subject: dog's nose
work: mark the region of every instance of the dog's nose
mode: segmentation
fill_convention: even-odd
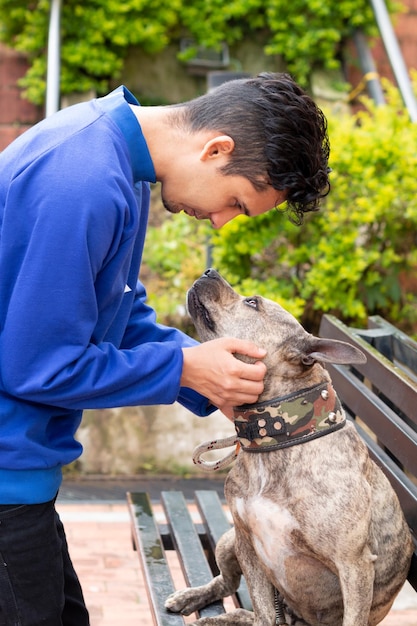
[[[219,274],[212,268],[208,268],[204,273],[205,276],[209,278],[217,278],[215,277]]]

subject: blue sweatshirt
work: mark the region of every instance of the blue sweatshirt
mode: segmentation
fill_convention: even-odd
[[[83,409],[172,403],[177,400],[199,416],[213,411],[206,398],[189,389],[179,387],[183,361],[181,348],[197,343],[177,330],[157,324],[155,313],[146,303],[146,292],[138,278],[149,211],[149,182],[155,182],[154,167],[139,124],[128,103],[139,104],[126,88],[121,87],[105,97],[71,107],[44,120],[25,133],[0,154],[0,504],[39,503],[53,499],[61,483],[61,467],[77,458],[83,449],[74,437],[81,420]]]

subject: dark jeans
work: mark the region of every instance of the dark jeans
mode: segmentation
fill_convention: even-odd
[[[0,505],[0,626],[89,626],[89,618],[78,579],[69,556],[67,543],[63,526],[55,509],[55,500],[44,504],[28,505]]]

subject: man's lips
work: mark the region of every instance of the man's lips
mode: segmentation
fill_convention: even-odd
[[[188,207],[183,209],[183,210],[188,216],[193,217],[198,220],[203,220],[210,219],[210,217],[206,214],[197,210]]]

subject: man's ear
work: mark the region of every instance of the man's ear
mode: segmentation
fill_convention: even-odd
[[[204,161],[209,159],[216,158],[223,156],[228,156],[233,152],[235,144],[233,139],[229,136],[225,135],[220,135],[215,137],[214,137],[206,142],[200,154],[200,160]]]

